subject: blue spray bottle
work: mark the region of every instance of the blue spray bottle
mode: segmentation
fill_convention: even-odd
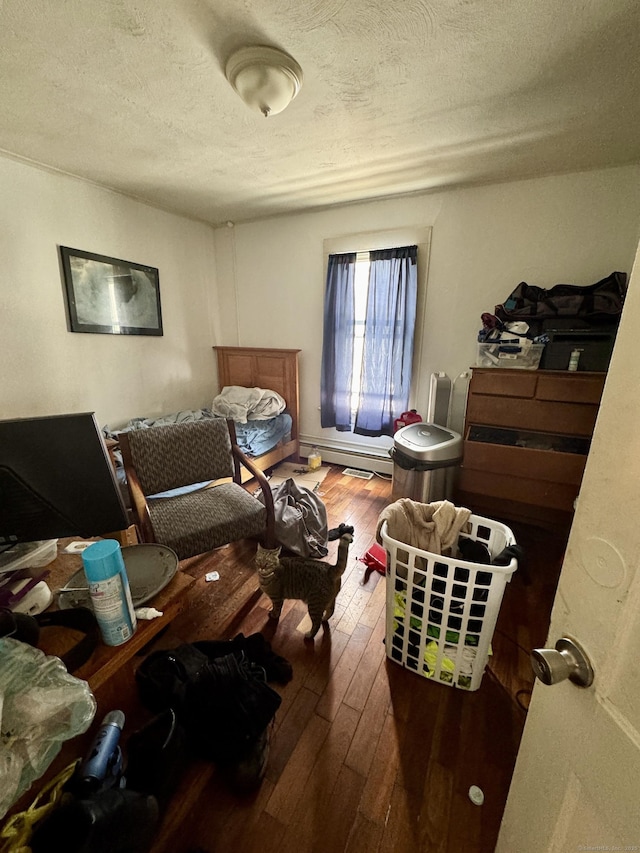
[[[82,554],[85,575],[87,579],[93,609],[100,628],[103,640],[107,645],[116,646],[123,644],[134,634],[137,622],[132,601],[128,579],[120,546],[116,540],[105,539],[92,544]]]

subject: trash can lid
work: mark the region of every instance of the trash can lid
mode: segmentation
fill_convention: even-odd
[[[403,454],[418,461],[427,462],[444,462],[449,461],[453,464],[461,459],[462,453],[462,436],[453,430],[431,423],[418,423],[405,426],[394,434],[394,447]]]

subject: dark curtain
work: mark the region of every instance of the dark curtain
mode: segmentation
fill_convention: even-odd
[[[351,431],[351,382],[353,363],[353,339],[355,310],[354,293],[354,284],[356,252],[329,256],[326,291],[325,295],[321,387],[321,427],[334,427],[340,431]]]
[[[371,436],[393,435],[393,420],[408,408],[411,378],[417,297],[417,245],[370,252],[370,268],[361,383],[359,399],[354,430],[356,434]]]

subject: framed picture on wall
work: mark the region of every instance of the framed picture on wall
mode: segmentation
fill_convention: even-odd
[[[60,250],[67,305],[69,330],[75,332],[126,335],[152,335],[159,336],[163,335],[160,298],[158,269],[131,262],[60,246]]]

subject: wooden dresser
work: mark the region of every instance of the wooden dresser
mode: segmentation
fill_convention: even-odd
[[[473,368],[468,397],[464,430],[464,455],[456,492],[456,502],[490,517],[564,527],[571,522],[575,500],[579,490],[606,376],[602,373],[485,368]]]

